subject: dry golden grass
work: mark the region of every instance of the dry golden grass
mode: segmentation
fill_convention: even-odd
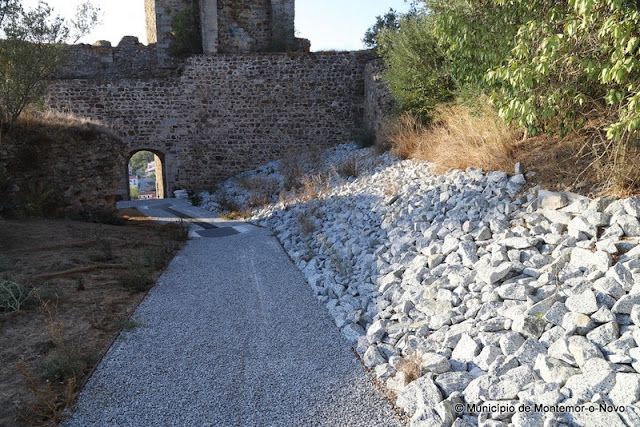
[[[412,158],[433,163],[435,172],[445,172],[450,169],[465,169],[470,166],[489,170],[502,170],[511,172],[515,163],[512,147],[517,139],[521,136],[520,132],[508,126],[488,107],[476,112],[463,105],[452,104],[439,106],[434,112],[433,123],[428,127],[422,126],[412,115],[404,114],[386,124],[381,138],[389,142],[393,154],[403,158]]]
[[[303,185],[305,177],[311,174],[317,173],[319,165],[322,165],[322,151],[318,146],[305,149],[297,148],[291,149],[283,154],[280,161],[280,172],[284,178],[284,186],[285,190],[289,190],[298,188]]]
[[[306,175],[301,178],[301,186],[295,193],[296,198],[304,202],[307,202],[316,199],[321,195],[327,192],[329,186],[330,174],[316,174],[314,175]]]
[[[98,121],[83,117],[78,117],[71,113],[64,113],[51,110],[45,111],[26,111],[18,118],[18,125],[23,131],[28,132],[31,130],[45,126],[52,129],[60,129],[62,130],[70,128],[80,132],[93,132],[106,133],[115,138],[119,138],[118,134],[110,128]]]
[[[604,138],[601,131],[602,126],[597,122],[578,131],[562,137],[543,135],[520,141],[514,146],[514,155],[528,170],[536,173],[535,181],[546,189],[572,191],[592,197],[611,195],[618,197],[627,197],[637,192],[640,188],[640,149],[632,145],[616,146]],[[618,150],[625,150],[621,154]]]
[[[54,390],[51,382],[42,383],[38,377],[25,366],[23,362],[17,362],[15,366],[24,379],[25,383],[25,389],[30,395],[29,400],[24,402],[24,409],[19,413],[20,418],[29,425],[38,426],[55,426],[69,417],[68,408],[72,408],[75,398],[76,378],[72,378],[65,380],[59,390]]]
[[[279,188],[278,182],[274,180],[259,176],[253,176],[249,177],[244,177],[237,180],[238,185],[245,190],[249,191],[250,195],[248,202],[248,208],[263,206],[271,203],[273,195],[277,193]]]
[[[432,162],[434,172],[441,173],[453,169],[465,169],[470,166],[490,170],[501,170],[511,173],[516,162],[522,162],[526,171],[535,172],[535,182],[550,190],[574,191],[591,197],[607,195],[627,197],[640,191],[640,143],[631,140],[615,142],[606,139],[603,131],[605,123],[602,118],[591,118],[586,126],[563,137],[546,134],[522,139],[523,132],[506,125],[495,113],[489,103],[481,100],[474,103],[474,107],[457,104],[440,105],[434,112],[432,124],[428,127],[422,125],[411,115],[405,114],[387,122],[382,130],[379,140],[388,143],[393,154],[399,157]]]
[[[398,365],[397,369],[405,374],[405,380],[407,384],[414,381],[422,376],[422,360],[420,356],[415,353],[405,358]]]
[[[358,177],[360,170],[360,168],[358,163],[358,159],[352,157],[342,162],[337,168],[337,174],[347,177]]]
[[[227,212],[219,212],[220,217],[224,219],[231,220],[244,220],[249,218],[253,216],[253,212],[250,208],[246,210],[235,210]]]

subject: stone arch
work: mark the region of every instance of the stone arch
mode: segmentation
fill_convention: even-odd
[[[137,153],[143,151],[147,151],[153,153],[156,164],[156,188],[157,198],[162,198],[171,197],[169,192],[170,188],[167,171],[168,157],[164,152],[153,148],[141,147],[142,148],[131,149],[128,154],[124,166],[123,190],[121,194],[126,195],[125,200],[130,200],[129,183],[129,175],[128,164],[132,156]]]

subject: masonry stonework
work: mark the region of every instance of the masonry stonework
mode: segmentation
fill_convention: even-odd
[[[67,118],[49,117],[43,120],[33,118],[28,126],[19,125],[3,137],[0,147],[0,192],[3,196],[0,202],[0,216],[13,217],[39,213],[35,206],[41,205],[47,215],[57,215],[74,214],[85,211],[114,209],[127,158],[127,145],[109,129],[90,123],[71,121]]]
[[[164,154],[165,185],[169,195],[176,188],[199,189],[244,170],[278,158],[285,152],[313,147],[325,147],[350,140],[354,129],[361,126],[364,115],[364,69],[371,56],[371,52],[331,52],[310,54],[294,53],[237,54],[190,57],[179,75],[144,78],[124,78],[113,70],[87,78],[86,71],[76,67],[81,78],[75,78],[69,66],[63,78],[49,82],[48,103],[52,108],[99,120],[115,129],[126,143],[130,153],[146,148]],[[126,187],[123,183],[121,197],[126,198]]]
[[[52,109],[98,120],[114,129],[124,139],[128,156],[140,150],[150,150],[162,159],[162,181],[167,195],[177,188],[198,189],[291,152],[316,147],[325,147],[350,140],[357,127],[377,128],[386,107],[386,94],[379,80],[379,65],[366,65],[376,57],[369,51],[309,53],[309,42],[294,38],[295,0],[145,0],[149,46],[141,45],[135,37],[126,37],[114,48],[107,42],[71,47],[70,60],[62,66],[50,84],[47,101]],[[201,31],[204,55],[192,56],[184,62],[168,56],[173,18],[183,10],[189,10]],[[127,168],[123,165],[119,198],[128,198]]]
[[[366,64],[364,74],[365,100],[364,117],[363,121],[364,125],[368,130],[373,131],[376,135],[380,135],[380,129],[384,126],[385,122],[393,113],[395,103],[386,83],[383,79],[384,67],[384,62],[380,59],[376,59]]]
[[[145,7],[147,27],[147,36],[150,44],[155,42],[160,63],[168,59],[167,53],[171,40],[172,22],[175,15],[186,9],[191,11],[199,20],[203,50],[204,54],[227,53],[239,53],[294,50],[303,44],[296,43],[294,26],[295,12],[295,0],[145,0]]]

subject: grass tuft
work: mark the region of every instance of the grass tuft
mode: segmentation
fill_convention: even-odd
[[[359,169],[358,160],[355,158],[349,158],[343,162],[338,166],[337,171],[341,175],[347,177],[358,177],[359,173]]]
[[[415,353],[401,360],[398,366],[397,370],[404,373],[407,384],[420,378],[423,374],[422,369],[422,360],[419,355]]]
[[[405,114],[388,123],[383,130],[384,137],[390,144],[392,153],[401,158],[410,158],[432,162],[435,172],[441,173],[453,169],[464,169],[474,167],[486,170],[500,170],[511,172],[515,163],[513,152],[513,146],[520,136],[519,132],[506,125],[488,106],[479,111],[460,104],[448,104],[437,107],[433,115],[433,123],[426,128],[413,115]]]

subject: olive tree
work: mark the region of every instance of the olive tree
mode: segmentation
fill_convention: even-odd
[[[67,43],[74,43],[98,23],[99,9],[86,2],[79,7],[75,18],[67,19],[57,16],[49,5],[41,0],[35,8],[27,10],[17,0],[0,0],[0,124],[12,126],[16,121],[26,106],[40,99],[44,95],[47,81],[65,58]]]

